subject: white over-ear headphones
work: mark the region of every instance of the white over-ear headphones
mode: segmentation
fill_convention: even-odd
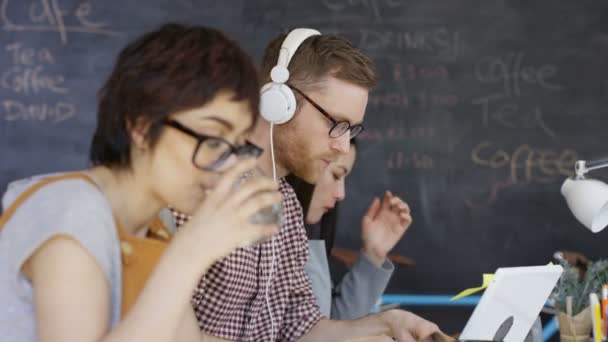
[[[288,65],[298,48],[307,38],[321,34],[318,30],[303,28],[299,28],[291,31],[282,43],[277,63],[271,70],[271,82],[264,85],[261,90],[260,109],[261,114],[264,119],[274,124],[282,124],[290,120],[294,115],[296,108],[296,102],[294,92],[285,84],[289,78]]]

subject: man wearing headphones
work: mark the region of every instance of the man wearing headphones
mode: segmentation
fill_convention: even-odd
[[[293,190],[282,177],[291,173],[310,183],[315,183],[322,170],[340,155],[348,153],[351,139],[363,130],[362,123],[368,100],[368,92],[375,86],[377,77],[372,61],[343,38],[333,35],[323,35],[312,29],[296,29],[273,40],[266,49],[261,70],[268,82],[261,90],[261,114],[265,120],[259,120],[250,138],[251,142],[264,148],[259,165],[264,172],[277,178],[283,195],[284,219],[280,232],[269,241],[238,250],[212,267],[201,281],[192,298],[200,328],[209,334],[229,340],[248,341],[343,341],[363,336],[384,335],[394,337],[398,341],[431,341],[431,335],[439,332],[437,326],[409,312],[393,310],[351,321],[334,321],[321,317],[304,266],[308,257],[308,248],[301,207]],[[178,227],[184,220],[175,212]]]

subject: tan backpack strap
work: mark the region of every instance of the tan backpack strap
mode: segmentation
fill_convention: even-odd
[[[161,219],[157,215],[157,217],[152,223],[149,230],[149,234],[158,238],[162,240],[169,241],[172,235],[171,231],[167,228]]]
[[[28,188],[27,190],[22,193],[0,217],[0,231],[5,224],[12,216],[19,206],[24,202],[32,195],[37,191],[48,184],[64,180],[71,179],[82,179],[90,183],[96,187],[98,187],[94,180],[89,176],[83,173],[70,173],[57,176],[51,177],[44,179]]]

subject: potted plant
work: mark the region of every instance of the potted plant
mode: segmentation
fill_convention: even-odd
[[[564,261],[560,263],[564,269],[564,271],[551,297],[554,303],[560,331],[560,341],[569,342],[587,342],[592,328],[592,323],[591,314],[589,306],[589,297],[590,293],[596,293],[599,295],[603,284],[608,284],[608,260],[599,260],[595,262],[590,262],[582,267],[579,265],[574,266]]]

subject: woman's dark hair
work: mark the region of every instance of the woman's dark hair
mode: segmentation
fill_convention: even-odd
[[[331,255],[331,251],[334,245],[335,240],[339,203],[336,203],[335,207],[324,214],[321,219],[318,225],[318,229],[315,229],[317,225],[313,225],[305,224],[308,239],[319,239],[325,241],[326,250],[328,259]],[[292,174],[291,174],[286,177],[287,182],[291,185],[295,192],[296,196],[302,207],[303,213],[303,219],[305,220],[308,212],[314,191],[315,185],[308,183]],[[356,148],[357,144],[356,139],[351,139],[351,148]]]
[[[124,167],[130,166],[131,160],[130,152],[131,144],[129,130],[136,125],[143,125],[148,127],[146,139],[149,145],[154,146],[162,130],[164,118],[176,112],[203,106],[214,98],[219,91],[227,90],[235,92],[234,101],[248,100],[253,124],[258,117],[260,85],[257,68],[251,58],[233,41],[227,38],[222,32],[208,27],[183,25],[171,23],[163,26],[155,31],[147,33],[129,44],[120,53],[112,73],[98,93],[97,127],[92,140],[89,157],[93,165]]]

